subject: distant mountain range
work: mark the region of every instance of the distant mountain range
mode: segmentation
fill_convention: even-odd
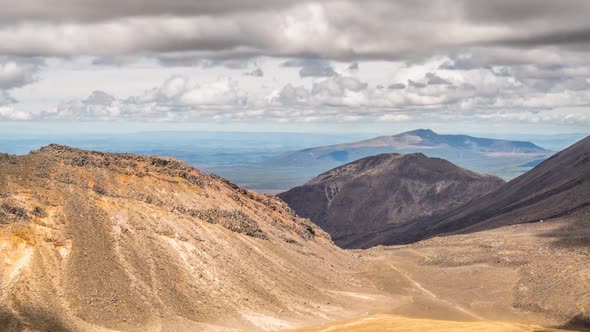
[[[383,136],[351,143],[306,149],[284,154],[263,162],[265,166],[297,167],[328,168],[336,167],[364,157],[385,153],[409,153],[420,152],[430,157],[436,157],[448,160],[458,165],[477,171],[492,174],[506,178],[515,177],[523,169],[513,169],[509,166],[518,167],[529,162],[547,157],[552,152],[529,142],[497,139],[481,138],[464,135],[444,135],[438,134],[428,129],[419,129],[391,136]]]
[[[367,157],[385,153],[397,153],[406,154],[419,152],[429,157],[445,159],[461,167],[482,173],[491,174],[509,180],[531,169],[534,165],[550,156],[553,152],[529,142],[474,137],[466,135],[443,135],[427,129],[420,129],[391,136],[384,136],[348,143],[311,148],[284,153],[259,163],[236,167],[220,168],[212,170],[217,174],[228,178],[247,187],[258,190],[286,190],[304,184],[318,175],[336,167]]]
[[[530,142],[483,138],[479,138],[465,135],[444,135],[438,134],[428,129],[419,129],[392,136],[383,136],[357,142],[306,149],[289,153],[270,159],[266,164],[289,166],[307,166],[311,163],[347,163],[364,157],[381,153],[389,153],[393,152],[402,153],[411,151],[415,153],[419,151],[431,155],[441,155],[454,157],[460,159],[469,159],[475,156],[498,157],[530,157],[530,155],[544,155],[551,152]]]
[[[484,195],[496,189],[505,182],[499,178],[476,173],[459,167],[443,159],[426,157],[423,153],[402,155],[398,154],[382,154],[361,159],[324,173],[302,186],[297,187],[278,195],[282,199],[301,216],[310,219],[329,233],[336,244],[345,248],[354,248],[365,247],[366,238],[373,239],[373,233],[386,225],[403,224],[419,218],[435,215],[461,205],[473,199]]]

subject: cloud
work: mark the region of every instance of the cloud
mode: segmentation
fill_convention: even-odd
[[[406,87],[406,85],[402,83],[395,83],[393,84],[389,84],[387,88],[391,90],[396,90],[405,89]]]
[[[112,0],[48,0],[41,2],[34,0],[21,0],[4,7],[0,15],[3,22],[16,22],[21,20],[46,21],[55,22],[75,20],[80,22],[109,20],[128,17],[147,16],[186,16],[209,15],[221,15],[238,12],[245,13],[258,10],[280,9],[297,2],[292,0],[250,0],[246,1],[232,0],[202,1],[170,0],[166,1],[156,0],[143,0],[140,6],[132,2]]]
[[[519,73],[519,78],[498,76],[488,69],[469,70],[467,75],[444,76],[445,85],[429,81],[440,75],[428,72],[422,75],[410,75],[416,80],[408,79],[411,84],[392,84],[395,88],[386,88],[370,85],[357,77],[347,76],[337,76],[314,80],[305,85],[287,84],[267,95],[251,94],[232,79],[224,78],[205,83],[198,83],[186,76],[172,76],[158,85],[141,93],[122,97],[113,96],[103,91],[94,91],[84,98],[64,102],[38,113],[18,112],[13,105],[4,105],[0,116],[3,120],[64,119],[99,121],[198,121],[217,122],[255,120],[285,122],[324,122],[328,123],[381,121],[392,122],[455,121],[465,123],[472,121],[500,123],[539,123],[575,126],[589,122],[586,108],[590,103],[590,87],[584,77],[574,77],[558,79],[552,77],[553,72],[569,72],[569,67],[544,67],[540,68],[530,68]],[[539,86],[538,82],[546,82],[547,86]],[[564,113],[563,108],[574,109]]]
[[[339,76],[334,78],[321,81],[313,84],[311,91],[311,94],[316,102],[324,105],[341,106],[352,106],[361,105],[366,102],[366,96],[365,92],[368,88],[368,84],[352,77],[345,77]]]
[[[373,59],[402,60],[415,60],[451,52],[480,50],[501,57],[506,50],[514,52],[546,49],[550,53],[576,56],[576,52],[588,52],[590,4],[584,1],[566,0],[557,2],[547,0],[523,1],[487,0],[394,1],[374,0],[363,2],[349,0],[312,2],[284,0],[280,1],[262,0],[247,1],[225,0],[212,2],[176,0],[169,1],[147,0],[138,6],[122,1],[24,0],[3,7],[0,17],[3,23],[0,27],[0,53],[16,55],[69,56],[85,55],[104,56],[146,55],[163,56],[162,62],[195,59],[222,59],[267,56],[332,59],[354,61]],[[469,63],[454,63],[456,67],[467,67]],[[179,54],[178,59],[168,58],[168,54]],[[189,58],[182,58],[183,53],[191,54]]]
[[[358,71],[359,69],[359,63],[355,61],[356,62],[354,62],[347,67],[347,70],[352,71]]]
[[[207,68],[222,67],[230,69],[247,69],[250,63],[250,58],[208,59],[204,59],[203,56],[197,53],[188,52],[181,52],[179,53],[170,53],[157,55],[156,60],[162,65],[166,67],[196,67]]]
[[[428,85],[425,83],[418,82],[410,79],[408,81],[408,86],[411,87],[419,89],[425,88]]]
[[[274,91],[246,84],[252,79],[244,79],[243,83],[238,82],[244,72],[238,73],[234,79],[222,78],[210,81],[199,76],[200,82],[186,75],[174,75],[142,92],[115,96],[98,89],[81,98],[65,101],[32,113],[15,113],[20,107],[6,90],[0,90],[0,104],[11,111],[4,110],[3,118],[36,119],[77,119],[105,121],[186,121],[203,122],[244,121],[316,122],[425,121],[487,121],[501,123],[551,123],[575,126],[575,120],[588,121],[583,115],[590,102],[590,66],[577,64],[519,64],[507,66],[485,66],[468,69],[443,69],[441,64],[451,62],[454,56],[441,56],[424,63],[390,64],[374,63],[363,64],[363,73],[347,73],[326,77],[317,77],[312,80],[276,81]],[[268,63],[269,67],[280,65],[275,70],[282,70],[286,67],[300,69],[311,61],[292,59],[279,65],[278,61]],[[370,81],[376,77],[380,80],[390,79],[393,83],[385,87]],[[383,76],[375,76],[369,72],[377,65]],[[565,108],[575,108],[571,113],[558,113]],[[313,60],[324,65],[332,65],[326,60]],[[366,70],[371,75],[361,76]],[[561,121],[558,114],[565,116]]]
[[[36,74],[40,66],[40,62],[29,60],[21,60],[8,57],[0,57],[0,90],[6,90],[21,87],[33,83],[36,79]]]
[[[32,115],[29,113],[25,112],[17,111],[10,107],[6,106],[0,106],[0,120],[13,121],[23,121],[32,119]]]
[[[300,77],[327,77],[336,76],[337,74],[334,69],[328,61],[320,59],[314,59],[305,58],[301,59],[293,59],[285,61],[282,65],[284,67],[299,67],[300,69],[299,73]]]
[[[172,76],[161,84],[138,95],[120,99],[101,91],[95,91],[88,97],[82,100],[73,100],[62,103],[51,109],[40,113],[38,117],[51,119],[117,120],[121,119],[144,120],[154,119],[159,120],[179,121],[187,118],[211,117],[230,110],[237,110],[245,107],[248,102],[247,94],[238,88],[237,83],[228,78],[205,84],[197,84],[185,76]]]
[[[436,74],[434,73],[427,73],[426,75],[425,73],[426,84],[431,85],[441,85],[439,84],[447,85],[451,84],[449,81],[442,78]]]
[[[390,114],[385,114],[381,116],[378,118],[380,121],[384,121],[397,122],[409,121],[413,119],[410,115],[406,114],[397,114],[394,113]]]
[[[109,106],[113,104],[116,100],[116,98],[102,91],[94,91],[89,97],[82,101],[82,103],[88,105],[92,105]]]
[[[256,69],[250,72],[248,72],[244,73],[245,76],[262,77],[264,77],[264,73],[262,69],[258,68],[256,68]]]
[[[131,101],[145,103],[162,103],[173,108],[183,109],[188,107],[192,107],[216,105],[230,105],[234,106],[245,105],[247,102],[247,94],[237,87],[237,83],[229,79],[224,79],[206,84],[199,84],[193,83],[187,76],[173,76],[167,80],[160,86],[145,92],[144,94],[130,99]]]
[[[12,104],[18,102],[6,91],[4,91],[0,90],[0,106],[6,105],[8,104]]]
[[[308,103],[310,99],[311,94],[308,90],[301,86],[294,86],[290,84],[286,84],[281,90],[277,92],[273,92],[267,99],[269,104],[282,106],[289,105],[289,106],[296,105],[304,105]]]

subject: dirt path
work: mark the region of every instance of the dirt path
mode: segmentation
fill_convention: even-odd
[[[443,299],[442,299],[437,295],[431,291],[426,288],[421,284],[404,271],[392,264],[390,264],[390,267],[401,275],[414,285],[418,290],[432,298],[432,299],[442,303],[471,317],[478,320],[484,320],[484,318],[474,313],[467,309]]]
[[[362,326],[372,321],[378,321],[380,317],[376,316],[372,316],[374,317],[368,317],[343,324],[340,325],[327,327],[322,329],[316,332],[327,332],[338,331],[344,328],[351,328],[357,326]]]

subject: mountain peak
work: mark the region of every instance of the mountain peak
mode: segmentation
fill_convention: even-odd
[[[437,214],[491,192],[504,183],[501,179],[491,176],[478,174],[459,167],[443,159],[430,158],[421,153],[403,154],[389,154],[385,153],[361,159],[336,168],[322,174],[305,184],[278,195],[282,199],[286,202],[301,216],[309,218],[333,236],[334,242],[346,248],[361,248],[382,243],[385,238],[381,237],[380,231],[389,225],[402,225],[407,222]]]
[[[438,134],[430,129],[418,129],[414,130],[406,132],[399,134],[399,136],[406,135],[414,135],[422,137],[429,137],[438,136]]]

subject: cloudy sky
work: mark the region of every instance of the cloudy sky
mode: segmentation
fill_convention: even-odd
[[[588,132],[590,117],[590,0],[365,0],[361,1],[231,0],[202,1],[182,0],[157,0],[131,1],[109,0],[0,0],[0,124],[6,127],[21,128],[43,124],[58,124],[64,127],[91,123],[93,128],[168,128],[221,130],[348,131],[382,131],[428,127],[451,132],[520,132],[543,133]]]

